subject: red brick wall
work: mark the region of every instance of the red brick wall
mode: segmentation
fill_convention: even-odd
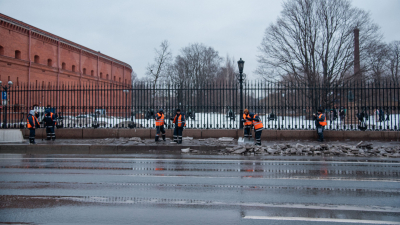
[[[125,104],[123,90],[124,85],[131,85],[131,76],[132,70],[130,65],[85,47],[49,33],[4,15],[0,13],[0,79],[5,85],[10,79],[14,84],[9,95],[8,107],[20,106],[24,112],[36,105],[40,106],[67,107],[61,111],[79,114],[83,112],[94,113],[94,108],[107,108],[108,115],[119,115],[126,111],[117,107]],[[99,87],[105,89],[115,88],[113,91],[91,92],[84,92],[89,88],[94,89]],[[78,91],[72,92],[54,91],[69,86],[75,86]],[[21,55],[20,59],[15,58],[15,50],[20,51]],[[35,55],[39,55],[39,62],[35,63]],[[86,68],[86,75],[83,74],[83,68]],[[28,90],[28,82],[31,92],[22,91]],[[48,66],[48,59],[53,62]],[[66,69],[61,69],[64,62]],[[71,71],[74,64],[76,71]]]
[[[17,50],[21,51],[21,59],[24,60],[28,60],[28,36],[16,31],[8,29],[3,28],[5,27],[0,26],[0,44],[4,49],[4,56],[6,56],[14,58],[15,56],[15,51]]]
[[[55,43],[51,43],[40,40],[32,36],[31,41],[31,59],[33,63],[35,57],[33,56],[38,55],[40,59],[39,64],[46,65],[47,65],[47,60],[50,59],[52,60],[52,67],[57,67],[57,46]],[[27,39],[27,44],[29,40],[30,39]]]
[[[116,85],[127,85],[131,84],[131,71],[130,66],[112,58],[51,34],[4,15],[0,13],[0,46],[3,46],[4,55],[0,55],[0,80],[4,82],[8,82],[8,76],[15,85],[28,82],[34,85],[51,82],[56,85],[60,85],[64,83],[88,84],[91,83],[112,83]],[[15,50],[21,51],[21,59],[15,59]],[[39,63],[34,63],[34,56],[39,55]],[[34,28],[29,38],[29,31],[26,27]],[[29,63],[29,41],[30,43],[30,61],[33,63]],[[51,66],[48,66],[48,59],[52,60]],[[65,70],[62,69],[62,62],[66,65]],[[75,72],[72,72],[72,65],[75,65]],[[86,68],[86,75],[83,75],[83,68]],[[100,80],[100,73],[102,73],[102,77]],[[93,69],[93,76],[90,74]]]
[[[72,72],[72,66],[75,65],[75,71],[78,72],[79,72],[79,52],[72,51],[68,49],[61,47],[60,50],[60,55],[61,57],[60,62],[60,66],[62,66],[62,63],[65,63],[65,70],[68,71]]]

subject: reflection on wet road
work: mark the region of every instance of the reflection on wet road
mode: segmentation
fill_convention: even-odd
[[[400,160],[385,159],[370,161],[358,158],[354,160],[340,161],[334,158],[328,158],[322,161],[304,157],[288,157],[282,158],[239,156],[147,155],[35,155],[1,154],[0,159],[0,223],[52,224],[57,223],[86,224],[263,224],[329,224],[400,224]]]

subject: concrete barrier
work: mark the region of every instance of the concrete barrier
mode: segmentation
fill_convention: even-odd
[[[238,138],[238,130],[226,129],[220,129],[222,130],[216,129],[208,129],[202,131],[202,138],[212,138],[229,137]]]
[[[107,138],[119,138],[119,129],[109,129],[105,128],[103,129],[82,129],[82,138],[85,139],[90,139]]]
[[[277,131],[275,130],[263,130],[261,137],[262,140],[270,141],[274,141],[277,140]],[[238,136],[242,137],[243,135],[243,131],[239,130],[238,131]]]
[[[61,139],[82,139],[83,137],[83,131],[84,129],[57,129],[55,130],[56,136],[56,138]]]
[[[2,129],[4,130],[0,130],[0,143],[18,142],[23,142],[24,140],[23,135],[21,131],[22,130],[16,129]]]
[[[200,139],[202,138],[202,134],[203,130],[199,129],[184,129],[183,133],[183,137],[192,137],[196,139]]]
[[[122,138],[139,137],[143,139],[153,139],[155,135],[155,129],[132,129],[100,128],[96,129],[88,128],[82,129],[56,129],[57,138],[64,139],[90,139],[113,138]],[[351,140],[356,141],[361,140],[400,141],[400,131],[346,131],[326,130],[324,132],[324,136],[327,141],[340,141]],[[317,134],[315,130],[271,130],[265,129],[262,133],[262,140],[317,140]],[[227,129],[186,129],[182,132],[184,137],[188,136],[196,139],[205,138],[211,138],[228,137],[237,138],[243,136],[243,130]],[[36,139],[45,138],[45,129],[41,128],[36,130]],[[17,130],[23,137],[28,138],[30,130],[24,129],[22,130]],[[166,129],[166,136],[172,139],[173,130],[171,129]],[[12,130],[1,130],[6,133]],[[8,135],[12,137],[16,135]]]
[[[115,129],[113,130],[118,130],[118,138],[121,137],[129,138],[132,137],[139,137],[143,139],[147,139],[151,138],[151,131],[156,129]],[[154,139],[154,136],[153,137]]]

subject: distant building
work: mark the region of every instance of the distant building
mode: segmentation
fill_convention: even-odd
[[[4,86],[8,81],[12,81],[14,85],[10,91],[7,104],[10,109],[8,115],[11,119],[20,120],[19,112],[24,113],[35,107],[55,107],[66,115],[74,115],[82,113],[93,113],[100,110],[105,111],[110,115],[126,114],[127,110],[116,107],[122,105],[127,107],[131,105],[130,96],[122,91],[131,85],[132,67],[126,63],[65,39],[0,13],[0,78]],[[1,112],[4,105],[0,105]],[[4,118],[2,112],[0,118]],[[62,91],[67,89],[72,91]]]
[[[67,83],[81,84],[108,83],[122,86],[131,84],[131,78],[132,68],[128,64],[98,52],[42,30],[0,13],[0,80],[6,83],[10,80],[17,86],[21,83],[29,83],[38,86],[45,86],[49,84],[54,84],[59,85]]]

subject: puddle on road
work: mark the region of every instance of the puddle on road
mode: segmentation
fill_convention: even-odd
[[[324,218],[353,219],[361,219],[365,220],[372,219],[377,220],[396,221],[400,215],[400,208],[396,207],[380,206],[337,205],[331,204],[294,204],[247,202],[237,202],[233,201],[229,202],[192,199],[147,198],[137,197],[120,197],[98,196],[0,196],[1,203],[0,208],[28,208],[32,209],[43,208],[52,208],[60,206],[63,208],[84,206],[87,207],[107,207],[111,213],[114,209],[119,210],[122,208],[108,207],[114,205],[122,206],[139,205],[145,205],[159,209],[166,207],[170,209],[174,209],[182,213],[187,209],[192,208],[201,213],[201,209],[213,209],[218,210],[222,208],[227,209],[234,210],[243,217],[250,216],[269,216]],[[146,210],[153,211],[151,208]]]
[[[303,186],[291,186],[269,185],[233,185],[211,184],[196,184],[174,183],[143,183],[139,182],[131,183],[113,183],[105,182],[95,183],[61,182],[9,181],[11,182],[0,181],[0,189],[11,189],[15,190],[20,189],[30,189],[28,190],[37,189],[81,189],[90,190],[105,189],[109,188],[113,189],[121,189],[125,188],[129,189],[136,188],[134,189],[151,190],[153,189],[166,191],[178,188],[187,192],[207,192],[205,193],[218,192],[235,191],[236,189],[242,191],[258,191],[262,192],[279,191],[302,193],[303,195],[330,194],[330,193],[354,195],[372,197],[400,197],[400,189],[389,189],[387,188],[383,189],[355,188],[325,187]]]

